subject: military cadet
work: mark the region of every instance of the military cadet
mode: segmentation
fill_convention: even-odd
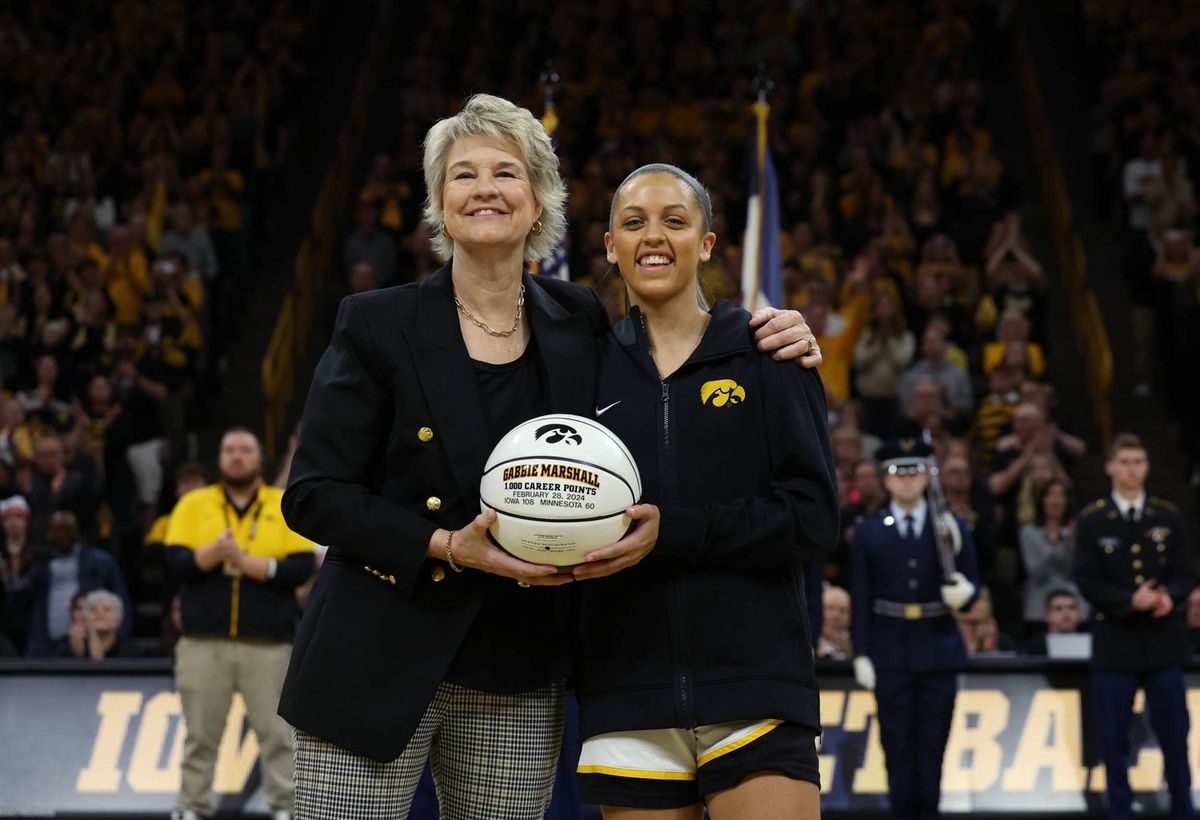
[[[1189,546],[1181,518],[1170,503],[1146,496],[1144,488],[1150,462],[1139,437],[1123,432],[1114,438],[1105,467],[1112,483],[1112,493],[1081,510],[1076,526],[1075,577],[1081,591],[1094,608],[1092,664],[1094,699],[1102,759],[1105,764],[1110,817],[1116,820],[1133,820],[1132,797],[1127,771],[1130,760],[1130,728],[1135,692],[1144,688],[1148,715],[1163,754],[1164,770],[1171,794],[1171,818],[1194,818],[1187,747],[1189,724],[1182,667],[1191,659],[1185,614],[1188,598],[1195,584],[1188,565]]]
[[[851,554],[852,638],[855,677],[860,686],[875,690],[880,734],[888,771],[890,807],[895,818],[937,818],[943,755],[949,734],[957,689],[957,674],[966,664],[966,650],[952,610],[966,610],[975,599],[979,581],[975,547],[967,524],[942,510],[950,535],[946,562],[952,557],[954,569],[947,578],[935,534],[935,513],[924,496],[930,481],[930,449],[917,439],[904,439],[884,444],[879,453],[891,502],[858,526]]]

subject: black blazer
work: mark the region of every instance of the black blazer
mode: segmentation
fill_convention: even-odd
[[[496,681],[496,691],[506,691],[506,680],[529,677],[530,648],[554,633],[554,589],[519,588],[513,580],[474,571],[450,572],[444,562],[425,558],[426,547],[436,527],[461,528],[479,513],[479,482],[490,447],[475,373],[460,332],[448,264],[419,285],[411,284],[348,297],[341,304],[330,343],[316,369],[301,424],[300,440],[282,505],[286,521],[297,533],[330,547],[300,626],[278,711],[291,724],[360,755],[384,762],[399,757],[470,628],[489,630],[490,668],[474,671]],[[552,410],[591,416],[595,405],[596,335],[607,332],[608,321],[595,292],[557,280],[525,275],[525,303],[548,379]],[[546,682],[566,673],[566,646],[532,661],[546,665]]]
[[[1192,661],[1186,619],[1187,599],[1196,583],[1189,564],[1191,553],[1186,526],[1173,505],[1156,498],[1146,498],[1139,521],[1125,522],[1111,497],[1104,497],[1083,509],[1078,516],[1075,536],[1074,573],[1079,589],[1093,608],[1092,666],[1100,669],[1131,672],[1183,666]],[[1174,609],[1161,619],[1132,609],[1131,600],[1137,588],[1149,578],[1165,586],[1173,602]]]

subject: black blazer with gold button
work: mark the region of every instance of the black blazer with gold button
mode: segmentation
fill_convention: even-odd
[[[490,448],[475,373],[460,333],[448,264],[418,285],[407,285],[347,297],[341,304],[331,340],[315,372],[302,419],[300,437],[282,507],[291,529],[329,548],[298,632],[278,712],[291,724],[360,755],[383,761],[395,759],[402,751],[470,630],[487,630],[485,669],[471,670],[494,683],[493,691],[512,691],[511,681],[544,675],[546,684],[567,672],[567,647],[559,644],[554,590],[518,587],[514,581],[473,571],[448,572],[445,563],[424,557],[435,528],[461,528],[479,513],[479,482]],[[593,291],[557,280],[525,275],[525,303],[548,380],[552,411],[591,415],[595,396],[595,338],[608,330],[607,316]]]
[[[1074,569],[1076,583],[1093,608],[1092,666],[1099,669],[1130,672],[1184,666],[1192,660],[1186,619],[1187,599],[1196,583],[1190,565],[1191,550],[1185,525],[1171,503],[1147,497],[1139,521],[1125,521],[1112,497],[1103,498],[1081,510],[1075,528]],[[1158,619],[1149,612],[1135,611],[1130,604],[1135,591],[1146,579],[1166,588],[1174,606],[1171,612]]]

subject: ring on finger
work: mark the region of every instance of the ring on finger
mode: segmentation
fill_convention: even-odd
[[[532,585],[524,581],[518,579],[517,582],[518,586],[522,588],[528,588]]]

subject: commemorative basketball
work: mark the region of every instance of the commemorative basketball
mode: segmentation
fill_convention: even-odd
[[[499,441],[486,462],[480,488],[481,509],[495,509],[497,516],[490,533],[500,546],[518,558],[535,563],[570,566],[581,562],[589,551],[621,539],[632,523],[623,510],[640,499],[642,488],[638,468],[627,448],[615,434],[594,420],[572,414],[552,414],[531,419],[513,428]]]

